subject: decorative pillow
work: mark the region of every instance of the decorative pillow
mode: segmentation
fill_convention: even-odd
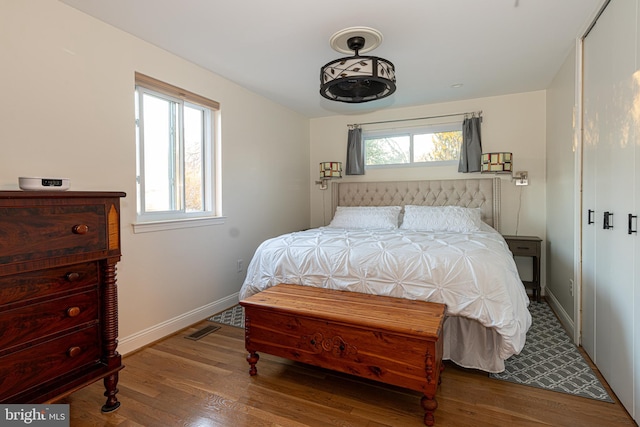
[[[469,230],[472,231],[478,231],[481,227],[483,223],[481,216],[481,208],[470,208],[455,206],[448,206],[453,216],[459,215],[461,218],[461,221],[471,221],[476,228],[475,230]],[[462,218],[467,218],[463,220]]]
[[[405,229],[419,231],[435,231],[466,232],[479,231],[481,224],[481,213],[479,208],[467,208],[455,206],[423,206],[407,205],[405,208],[404,218],[400,228]]]
[[[394,229],[398,228],[398,220],[401,209],[401,206],[367,207],[344,207],[338,206],[335,213],[334,217],[328,227],[351,229]]]

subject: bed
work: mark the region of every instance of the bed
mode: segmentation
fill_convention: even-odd
[[[464,367],[495,373],[503,371],[505,359],[522,351],[531,319],[528,309],[529,300],[506,242],[498,232],[500,207],[500,179],[471,179],[389,182],[341,182],[332,184],[332,221],[326,226],[290,233],[267,240],[258,247],[247,269],[247,275],[240,292],[240,300],[280,283],[286,283],[444,303],[448,309],[443,331],[444,358]]]

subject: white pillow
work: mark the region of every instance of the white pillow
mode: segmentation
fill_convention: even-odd
[[[455,206],[423,206],[407,205],[405,208],[404,218],[400,228],[405,229],[419,231],[435,231],[466,232],[479,231],[481,224],[481,213],[479,208],[467,208]]]
[[[346,207],[338,206],[334,216],[328,227],[351,229],[394,229],[398,228],[398,220],[401,209],[401,206],[367,207]]]

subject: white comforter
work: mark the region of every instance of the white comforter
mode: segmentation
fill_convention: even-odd
[[[420,232],[401,230],[349,230],[325,227],[288,234],[262,242],[248,267],[247,276],[239,295],[242,299],[278,283],[289,283],[443,303],[447,305],[447,315],[475,320],[491,331],[495,338],[481,338],[468,345],[468,350],[451,349],[456,356],[448,357],[449,346],[459,345],[478,329],[455,326],[456,337],[445,342],[445,359],[449,358],[462,366],[496,372],[504,369],[503,361],[513,354],[518,354],[524,346],[526,333],[532,321],[527,308],[529,301],[519,276],[512,256],[503,238],[491,227],[487,226],[477,233]],[[479,356],[461,353],[496,353],[497,362],[475,361]]]

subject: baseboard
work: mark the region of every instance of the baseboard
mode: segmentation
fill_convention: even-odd
[[[231,295],[168,320],[118,340],[118,351],[121,355],[125,355],[161,339],[211,316],[235,305],[239,303],[239,293],[235,293]]]
[[[561,305],[557,299],[549,289],[550,288],[545,288],[545,296],[546,300],[559,319],[561,323],[567,332],[567,333],[574,343],[575,341],[575,327],[574,322],[572,318]]]

